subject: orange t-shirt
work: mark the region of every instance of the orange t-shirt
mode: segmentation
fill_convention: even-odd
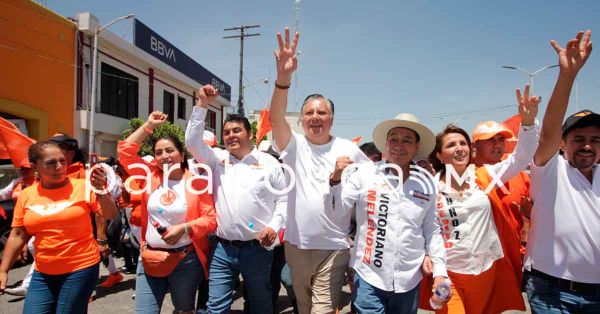
[[[35,269],[41,273],[54,275],[69,273],[89,267],[99,262],[100,258],[98,247],[93,236],[90,211],[97,212],[99,208],[95,195],[91,195],[89,204],[86,200],[85,179],[69,179],[69,183],[65,186],[57,189],[45,189],[37,182],[22,191],[15,206],[12,227],[24,227],[28,234],[35,236],[34,246],[35,250]]]

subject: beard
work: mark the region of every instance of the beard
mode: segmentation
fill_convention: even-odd
[[[584,169],[592,167],[597,163],[598,163],[597,155],[595,151],[591,150],[577,150],[573,155],[570,163],[574,167],[578,169]],[[585,153],[589,154],[591,153],[592,154],[588,157],[579,156],[578,153]]]

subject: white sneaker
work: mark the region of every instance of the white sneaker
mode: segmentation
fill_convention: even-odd
[[[16,296],[24,296],[28,293],[27,292],[28,289],[22,286],[20,286],[13,288],[9,288],[5,289],[5,293]]]

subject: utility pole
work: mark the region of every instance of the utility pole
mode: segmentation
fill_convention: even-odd
[[[240,26],[224,29],[224,31],[235,31],[239,30],[241,35],[228,36],[224,36],[223,39],[240,38],[240,58],[239,89],[238,108],[237,113],[243,116],[245,115],[244,109],[243,88],[243,61],[244,39],[246,37],[255,36],[259,36],[261,33],[249,34],[245,34],[244,30],[251,28],[257,28],[261,25],[252,25],[250,26]]]

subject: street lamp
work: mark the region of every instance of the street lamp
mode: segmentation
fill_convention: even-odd
[[[524,69],[518,67],[510,66],[502,66],[502,68],[517,70],[523,72],[529,76],[530,94],[533,95],[533,77],[544,70],[560,66],[557,63],[556,65],[552,65],[546,66],[537,70],[532,73]]]
[[[90,109],[89,132],[89,136],[88,140],[89,150],[90,156],[94,149],[95,144],[94,127],[94,118],[96,106],[97,96],[96,98],[97,88],[97,77],[98,73],[97,69],[98,65],[98,36],[101,31],[113,24],[117,22],[122,20],[129,19],[135,16],[134,14],[130,14],[115,19],[105,25],[94,30],[94,48],[93,52],[92,73],[92,79],[91,102]]]

